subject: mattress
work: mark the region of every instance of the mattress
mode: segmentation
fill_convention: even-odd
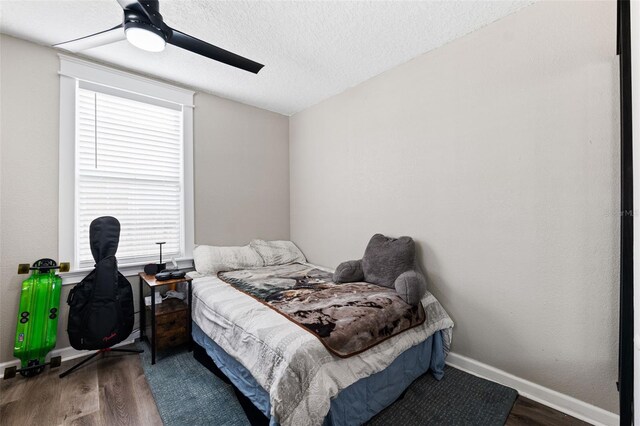
[[[434,333],[439,332],[443,360],[448,351],[453,323],[438,301],[429,292],[423,297],[422,302],[427,318],[423,324],[391,338],[362,353],[346,359],[339,358],[329,352],[316,337],[271,309],[213,276],[193,279],[193,294],[192,319],[202,333],[230,357],[239,363],[269,397],[268,411],[272,422],[285,426],[303,424],[318,425],[324,422],[331,408],[332,400],[341,392],[360,380],[385,370],[405,351],[428,340]]]

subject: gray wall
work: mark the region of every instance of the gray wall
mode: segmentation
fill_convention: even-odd
[[[194,137],[197,142],[194,147],[195,185],[195,244],[228,245],[244,244],[255,238],[270,239],[289,239],[289,126],[288,117],[275,113],[206,94],[198,93],[195,98],[196,106],[194,113]]]
[[[25,277],[16,275],[18,263],[30,262],[43,257],[58,259],[58,145],[59,123],[59,62],[55,50],[0,34],[0,107],[1,111],[0,136],[0,362],[11,360],[21,281]],[[288,118],[283,116],[198,92],[195,98],[194,131],[196,210],[196,243],[244,244],[256,236],[283,239],[289,238]],[[57,348],[69,346],[66,331],[67,306],[65,302],[70,286],[63,288]],[[270,207],[271,201],[279,206]],[[132,287],[137,294],[137,284]]]
[[[423,55],[290,118],[291,236],[312,262],[334,267],[342,260],[360,258],[372,233],[414,236],[421,249],[421,260],[428,273],[429,286],[454,319],[453,351],[617,413],[616,370],[617,356],[618,238],[619,182],[617,63],[615,52],[616,2],[540,2],[441,48]]]

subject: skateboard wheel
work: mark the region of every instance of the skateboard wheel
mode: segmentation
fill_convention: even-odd
[[[20,374],[24,377],[32,377],[37,375],[41,373],[44,369],[46,365],[40,364],[39,359],[34,359],[28,362],[28,366],[19,370]]]
[[[9,367],[4,370],[4,380],[13,378],[16,376],[17,368],[16,366],[11,366],[13,367]]]
[[[50,367],[52,368],[56,368],[60,366],[61,364],[61,356],[55,356],[57,357],[52,357],[50,361]]]
[[[69,272],[70,268],[70,263],[68,262],[61,262],[59,266],[59,271],[62,272]]]
[[[41,259],[40,259],[33,263],[32,267],[36,269],[41,273],[46,273],[53,269],[55,269],[58,267],[56,263],[53,259],[45,258]]]
[[[37,366],[37,367],[26,369],[20,370],[20,374],[24,377],[33,377],[39,374],[43,371],[45,366]]]
[[[30,265],[28,264],[19,264],[18,269],[18,274],[28,274],[30,269]]]

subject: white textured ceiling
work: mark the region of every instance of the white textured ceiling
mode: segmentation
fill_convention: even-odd
[[[149,53],[134,48],[126,41],[84,51],[82,55],[138,72],[168,80],[245,103],[289,115],[302,110],[380,73],[503,17],[532,2],[524,0],[474,1],[242,1],[160,0],[160,9],[166,23],[179,30],[264,64],[265,68],[257,75],[233,68],[169,45],[162,53]],[[0,32],[42,44],[49,45],[80,37],[109,28],[122,22],[122,10],[115,0],[31,1],[2,0],[0,4]]]

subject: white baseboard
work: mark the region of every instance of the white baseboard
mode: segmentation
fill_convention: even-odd
[[[469,373],[501,384],[517,390],[520,395],[597,426],[619,426],[619,416],[615,414],[585,402],[526,380],[470,358],[452,352],[448,355],[446,363],[456,368]]]
[[[47,362],[52,357],[61,356],[62,362],[89,355],[92,351],[80,351],[70,346],[52,350],[47,357]],[[20,366],[20,361],[16,359],[14,360],[0,363],[0,378],[4,378],[4,370],[9,367],[14,366]],[[116,347],[127,345],[133,343],[139,336],[139,330],[136,330],[125,340],[113,346]]]

